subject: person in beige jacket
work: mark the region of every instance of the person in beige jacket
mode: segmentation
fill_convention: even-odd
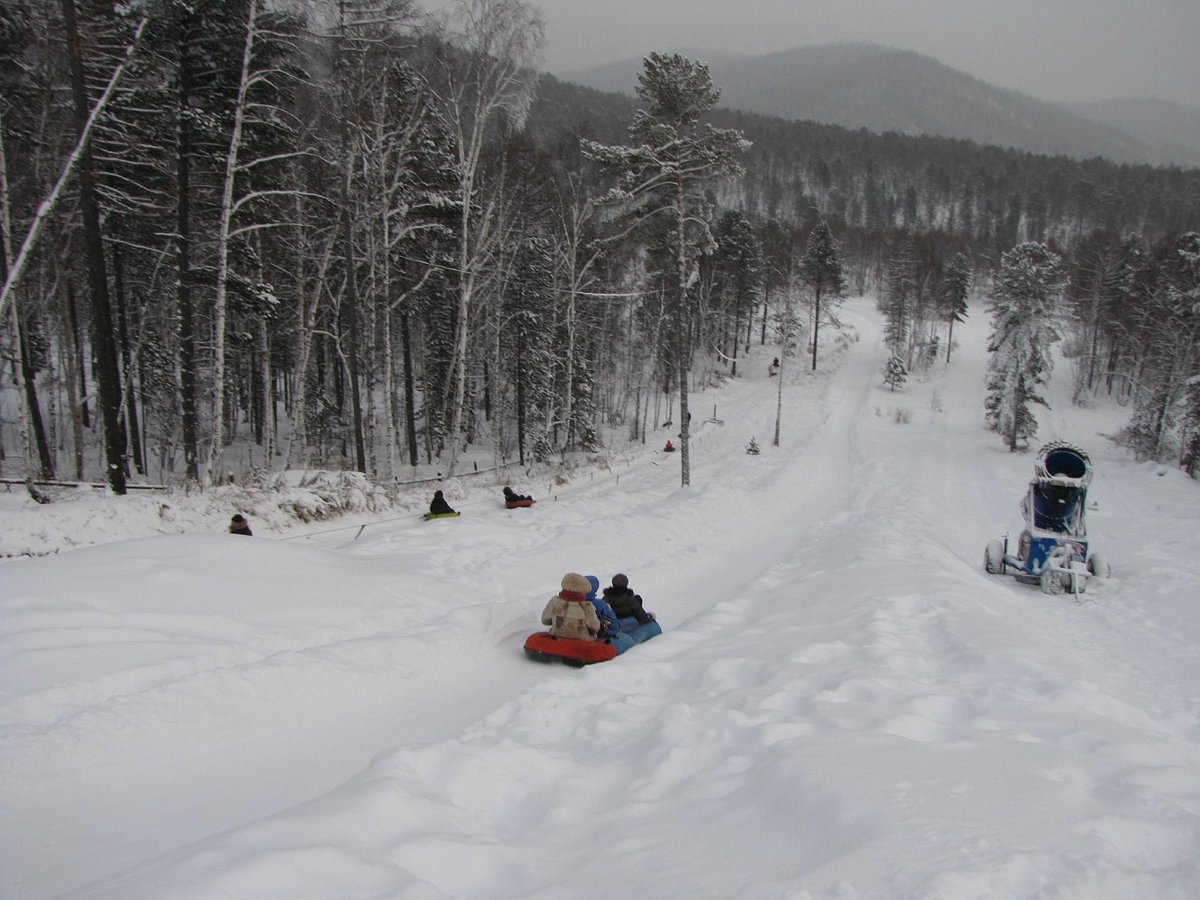
[[[600,622],[595,607],[587,598],[592,586],[585,577],[576,573],[569,573],[562,578],[560,592],[548,602],[541,615],[542,624],[547,625],[551,634],[558,637],[586,640],[597,640],[600,633]]]

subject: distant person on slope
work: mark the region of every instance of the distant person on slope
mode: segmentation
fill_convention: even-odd
[[[455,513],[454,509],[450,507],[441,490],[436,490],[430,505],[429,511],[431,515],[450,515]]]
[[[504,486],[503,491],[505,502],[509,504],[513,503],[517,503],[525,501],[532,501],[532,496],[518,494],[512,490],[510,486]]]
[[[248,521],[242,514],[237,513],[232,516],[228,529],[229,533],[240,535],[252,536],[252,532],[249,526]]]

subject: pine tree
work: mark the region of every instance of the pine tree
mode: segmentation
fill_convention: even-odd
[[[770,217],[760,228],[759,240],[763,250],[764,275],[762,287],[763,291],[763,303],[760,344],[765,346],[770,316],[770,301],[771,291],[777,289],[786,289],[791,280],[794,263],[794,251],[792,235],[779,220]],[[748,346],[750,342],[750,323],[748,323],[746,341]]]
[[[518,245],[511,267],[512,273],[505,283],[504,324],[501,331],[501,343],[509,349],[503,357],[510,369],[508,377],[513,387],[519,462],[525,466],[534,416],[532,411],[546,408],[550,399],[553,362],[550,343],[554,296],[552,246],[544,237],[533,236]]]
[[[631,207],[631,228],[648,219],[665,217],[672,227],[675,279],[671,296],[672,312],[673,362],[679,390],[681,485],[690,485],[688,401],[688,361],[690,357],[688,307],[688,289],[694,275],[696,254],[713,243],[705,217],[696,214],[705,207],[704,186],[717,177],[743,173],[739,158],[750,146],[736,129],[717,129],[701,120],[714,107],[720,95],[714,87],[707,66],[675,54],[650,53],[645,59],[636,94],[647,106],[636,113],[629,129],[631,146],[610,146],[584,140],[583,151],[619,180],[608,200]]]
[[[1061,338],[1056,321],[1065,281],[1060,257],[1042,243],[1024,243],[1003,254],[989,307],[993,317],[988,349],[992,355],[988,372],[985,422],[1006,437],[1010,451],[1015,451],[1037,434],[1037,423],[1030,408],[1034,403],[1049,407],[1036,388],[1046,383],[1052,369],[1051,346]]]
[[[889,357],[885,365],[884,378],[884,382],[894,391],[899,387],[903,386],[907,380],[908,372],[904,362],[900,357],[894,355]]]
[[[1161,459],[1181,438],[1187,454],[1187,397],[1189,384],[1200,377],[1200,233],[1190,232],[1180,236],[1164,266],[1162,282],[1136,312],[1139,323],[1139,375],[1133,416],[1122,436],[1142,458]]]
[[[741,326],[744,314],[750,317],[758,291],[764,282],[762,248],[749,220],[739,211],[731,210],[724,213],[719,220],[716,234],[717,246],[714,260],[722,296],[733,308],[732,340],[726,342],[723,330],[721,343],[727,343],[731,351],[731,374],[736,377]]]
[[[821,221],[814,229],[807,244],[800,271],[801,279],[811,293],[814,305],[812,343],[812,369],[816,371],[818,354],[818,336],[823,314],[822,299],[826,300],[828,307],[845,295],[846,288],[840,246],[833,236],[827,222]]]
[[[969,261],[964,253],[958,251],[952,260],[942,283],[940,297],[942,310],[949,323],[949,333],[947,339],[947,347],[946,362],[949,363],[953,344],[953,328],[955,323],[964,321],[968,314],[967,302],[970,294],[972,275]]]
[[[913,311],[915,303],[915,284],[913,274],[913,254],[911,240],[903,235],[892,250],[887,262],[884,313],[885,317],[884,342],[892,356],[904,361],[908,358],[913,322]],[[906,372],[909,366],[905,363]]]

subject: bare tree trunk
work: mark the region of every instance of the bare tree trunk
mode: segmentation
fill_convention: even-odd
[[[780,446],[782,409],[783,382],[784,376],[786,355],[786,349],[789,340],[789,336],[785,334],[784,341],[784,351],[780,356],[780,361],[777,374],[778,379],[777,390],[777,411],[772,446]]]
[[[52,481],[55,477],[55,465],[42,415],[36,383],[36,374],[28,342],[19,323],[20,317],[17,305],[13,303],[11,312],[12,327],[19,350],[19,361],[20,379],[24,401],[23,416],[26,426],[32,433],[32,445],[36,448],[39,465],[40,479]]]
[[[78,388],[79,383],[77,338],[73,324],[65,309],[66,299],[69,295],[69,281],[60,287],[60,313],[63,320],[65,336],[64,358],[66,371],[67,397],[71,422],[75,469],[75,480],[83,481],[85,476],[83,441],[83,413],[87,408],[81,404]]]
[[[415,383],[413,367],[409,317],[407,311],[401,314],[401,325],[405,399],[405,428],[410,466],[415,468],[420,460],[415,421]]]
[[[126,494],[125,437],[120,421],[121,383],[105,263],[98,202],[95,188],[96,174],[90,144],[86,139],[95,115],[89,116],[80,40],[76,19],[74,0],[63,0],[62,5],[67,36],[75,117],[82,147],[79,159],[79,204],[82,217],[89,286],[93,308],[93,340],[100,411],[103,423],[106,455],[106,480],[116,495]]]
[[[10,312],[13,369],[18,385],[19,431],[22,453],[23,472],[28,494],[35,500],[42,499],[34,484],[34,471],[30,440],[31,427],[38,433],[38,447],[41,464],[41,478],[46,479],[53,478],[53,468],[40,419],[35,387],[32,383],[33,375],[26,344],[21,329],[18,305],[15,300],[11,303]],[[11,240],[11,212],[7,173],[7,160],[4,148],[2,120],[0,118],[0,273],[6,280],[13,263]],[[36,414],[37,418],[36,426],[31,421]]]
[[[812,371],[816,371],[817,367],[818,349],[818,339],[821,311],[821,288],[818,284],[814,290],[814,313],[812,343]]]
[[[113,248],[114,295],[116,302],[117,323],[121,363],[123,371],[123,425],[127,419],[127,438],[135,468],[139,475],[145,475],[146,469],[141,451],[138,405],[135,397],[134,382],[133,352],[129,335],[126,294],[124,282],[123,259],[120,244],[116,243]],[[114,239],[118,238],[117,225],[113,221]]]
[[[306,373],[311,359],[317,312],[325,286],[326,276],[332,255],[334,240],[332,235],[326,242],[320,258],[310,291],[306,294],[303,267],[305,256],[303,252],[298,255],[299,270],[297,279],[300,313],[299,349],[297,367],[297,386],[292,405],[293,426],[285,455],[284,469],[292,468],[294,458],[294,452],[297,446],[303,451],[307,438],[306,406],[308,393]],[[300,195],[296,195],[297,221],[302,229],[304,221]]]
[[[177,104],[176,213],[176,293],[180,350],[179,367],[180,405],[183,453],[186,479],[191,482],[199,482],[199,455],[196,331],[191,288],[191,214],[190,210],[191,184],[190,164],[192,151],[189,106],[192,90],[193,67],[191,51],[191,29],[181,37],[179,48]]]
[[[679,397],[681,485],[685,487],[690,486],[690,414],[688,406],[688,359],[686,333],[687,329],[686,299],[687,295],[687,251],[686,228],[687,206],[684,179],[680,177],[676,179],[677,248],[677,285],[678,291],[675,321],[675,362],[679,383]]]
[[[212,370],[213,374],[212,433],[207,457],[206,480],[210,485],[220,482],[224,447],[225,377],[226,361],[225,350],[227,310],[227,282],[229,275],[229,260],[233,226],[235,181],[239,166],[239,157],[248,105],[248,94],[251,82],[254,45],[258,37],[257,18],[259,11],[259,0],[246,0],[246,28],[233,122],[222,187],[217,248],[216,294],[214,302],[213,334],[214,350]]]

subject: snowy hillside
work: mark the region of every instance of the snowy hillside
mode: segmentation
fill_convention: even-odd
[[[581,475],[554,492],[526,510],[504,511],[494,485],[465,485],[452,500],[464,516],[426,524],[413,517],[285,540],[268,527],[249,540],[220,534],[138,537],[0,566],[0,895],[17,900],[53,898],[681,898],[1193,898],[1200,895],[1200,489],[1178,471],[1135,463],[1103,437],[1124,422],[1125,410],[1038,409],[1042,439],[1070,439],[1093,454],[1090,531],[1115,573],[1081,597],[1051,596],[980,568],[986,540],[1019,527],[1018,503],[1032,471],[1032,454],[1010,454],[981,424],[987,324],[980,308],[960,330],[953,363],[893,394],[881,384],[884,349],[872,300],[847,303],[848,337],[813,376],[797,363],[786,370],[781,447],[771,447],[778,383],[756,362],[738,380],[696,395],[691,489],[679,489],[678,462],[651,449],[618,469]],[[580,670],[529,662],[520,647],[565,571],[610,575],[624,570],[665,633],[610,662]],[[1069,375],[1063,362],[1052,396],[1064,396]],[[102,526],[119,537],[121,520],[105,513]]]

